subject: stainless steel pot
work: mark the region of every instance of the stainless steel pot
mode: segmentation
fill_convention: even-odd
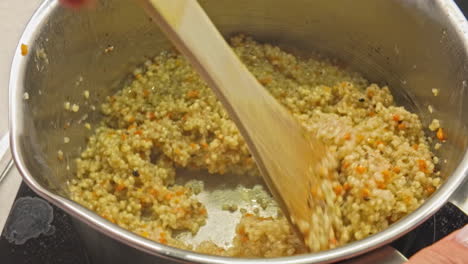
[[[72,175],[73,167],[72,158],[78,154],[90,132],[83,126],[84,122],[96,123],[100,117],[98,111],[88,111],[121,86],[125,76],[136,65],[170,46],[158,29],[132,0],[100,0],[96,9],[79,12],[62,9],[55,0],[50,0],[43,3],[29,23],[20,41],[12,67],[10,86],[10,110],[11,144],[14,159],[26,183],[40,195],[74,216],[91,251],[114,258],[113,263],[117,263],[125,255],[140,263],[154,263],[158,256],[182,262],[225,263],[325,263],[347,259],[380,248],[413,229],[428,218],[450,199],[463,208],[467,208],[467,186],[465,178],[468,168],[468,119],[464,113],[468,112],[468,42],[468,23],[454,3],[448,0],[363,0],[359,1],[301,0],[199,0],[222,33],[226,35],[241,32],[304,54],[314,50],[338,58],[361,72],[372,81],[389,84],[398,103],[419,114],[426,125],[435,117],[442,120],[450,138],[437,154],[443,162],[442,172],[447,182],[416,211],[378,234],[333,250],[284,258],[248,260],[210,256],[176,249],[147,240],[110,223],[68,199],[65,184]],[[64,101],[81,104],[78,114],[63,110]],[[20,55],[21,44],[29,45],[29,55]],[[84,101],[82,90],[89,90],[93,98]],[[64,161],[59,161],[56,154],[60,149],[65,153]],[[432,87],[440,89],[440,95],[436,97],[431,92]],[[64,135],[71,138],[70,144],[63,144]],[[113,52],[103,52],[109,45],[114,47]],[[388,247],[379,252],[388,257]],[[430,104],[435,111],[431,114],[427,109]],[[101,233],[89,232],[89,226]],[[30,96],[27,101],[24,96],[26,92]]]

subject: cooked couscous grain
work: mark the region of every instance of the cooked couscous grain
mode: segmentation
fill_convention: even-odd
[[[259,216],[259,207],[266,207],[275,202],[268,198],[258,199],[252,215],[242,208],[243,217],[238,225],[232,247],[226,249],[207,240],[194,248],[172,236],[177,231],[189,231],[196,233],[209,216],[205,207],[193,194],[199,192],[191,185],[174,184],[178,169],[202,170],[212,174],[250,175],[257,178],[259,173],[243,138],[216,97],[181,55],[170,52],[164,52],[143,67],[135,70],[133,82],[109,98],[101,107],[105,117],[76,163],[76,178],[69,183],[73,199],[94,211],[109,221],[157,242],[206,253],[226,256],[271,257],[292,255],[307,252],[306,248],[282,214],[275,217],[264,218]],[[232,39],[232,48],[249,69],[271,94],[297,118],[308,131],[313,132],[328,146],[336,161],[335,180],[324,181],[330,193],[323,194],[312,186],[311,192],[328,197],[339,220],[321,219],[314,222],[318,247],[312,250],[323,250],[361,239],[382,230],[414,210],[440,186],[441,180],[434,168],[434,161],[419,116],[395,105],[389,88],[370,84],[358,74],[338,67],[327,61],[300,59],[268,44],[259,44],[248,38],[240,36]]]

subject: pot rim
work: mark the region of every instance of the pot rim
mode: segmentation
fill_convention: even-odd
[[[91,211],[72,201],[51,192],[40,185],[26,165],[20,151],[21,136],[24,131],[21,121],[24,114],[22,97],[25,89],[24,82],[28,57],[20,56],[21,43],[27,43],[33,45],[38,35],[37,29],[46,24],[48,16],[59,8],[58,1],[46,0],[41,5],[30,20],[19,42],[13,61],[10,74],[9,91],[9,122],[11,131],[10,136],[10,144],[14,160],[19,171],[27,185],[42,197],[98,231],[125,244],[155,256],[174,260],[207,263],[215,263],[238,264],[242,263],[277,264],[328,263],[342,260],[361,255],[391,242],[404,235],[432,216],[439,208],[443,206],[463,181],[468,172],[468,151],[466,151],[462,160],[454,172],[438,190],[421,207],[384,230],[361,240],[350,243],[335,249],[314,253],[286,257],[262,259],[244,258],[236,258],[213,256],[175,248],[146,239],[107,221]],[[458,25],[456,32],[464,44],[467,54],[468,52],[468,23],[464,16],[453,1],[439,0],[433,0],[432,5],[436,5],[447,13],[452,24]],[[416,0],[420,3],[413,4],[419,8],[427,5],[426,0]]]

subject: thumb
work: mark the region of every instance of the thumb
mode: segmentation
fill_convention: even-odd
[[[459,264],[468,263],[468,225],[464,225],[466,226],[460,230],[454,232],[448,236],[434,244],[428,247],[423,249],[416,254],[411,258],[407,264]]]

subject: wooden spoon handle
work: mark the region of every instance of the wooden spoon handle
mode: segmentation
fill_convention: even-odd
[[[232,50],[212,23],[196,0],[140,0],[146,9],[176,46],[188,59],[214,91],[236,124],[247,143],[267,184],[282,208],[293,214],[296,218],[305,219],[311,216],[306,203],[308,191],[306,175],[310,165],[322,158],[321,144],[314,138],[306,138],[305,133],[300,125],[288,111],[274,99],[247,69]],[[280,196],[279,187],[286,195]]]

